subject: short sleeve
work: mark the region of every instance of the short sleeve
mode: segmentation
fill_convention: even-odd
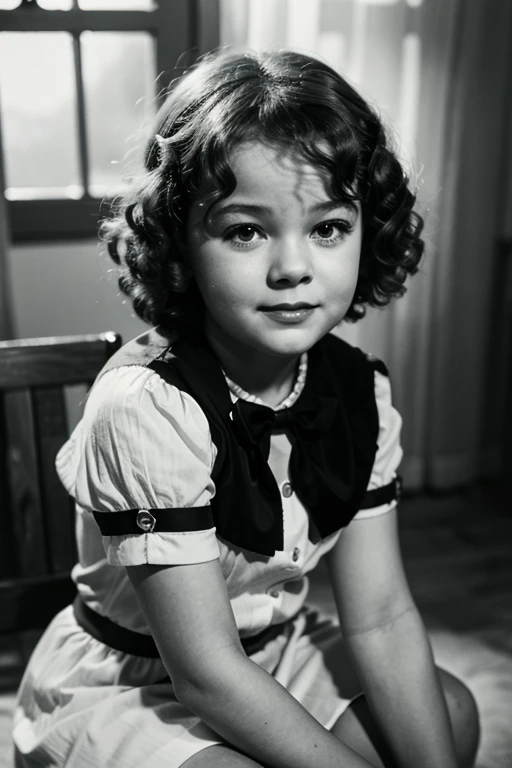
[[[61,481],[83,511],[115,514],[129,509],[179,509],[182,522],[188,508],[207,507],[216,490],[210,475],[216,455],[206,416],[191,396],[166,382],[153,370],[140,366],[124,366],[105,373],[95,385],[89,395],[82,420],[57,456],[56,465]],[[167,564],[183,564],[203,562],[215,559],[220,555],[214,526],[209,522],[202,531],[195,524],[189,532],[182,523],[179,531],[102,536],[108,563],[112,565]]]
[[[400,442],[400,436],[402,420],[399,414],[392,404],[391,389],[389,377],[379,370],[375,370],[374,376],[375,388],[375,396],[379,421],[379,430],[377,442],[378,446],[367,490],[371,491],[389,485],[397,475],[397,470],[402,459],[403,453]],[[392,510],[396,506],[397,500],[373,507],[363,509],[358,512],[354,519],[362,519],[379,515]]]

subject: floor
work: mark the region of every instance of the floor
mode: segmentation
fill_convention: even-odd
[[[429,631],[438,664],[459,676],[472,690],[479,706],[482,725],[482,736],[476,768],[512,768],[512,514],[512,506],[505,496],[505,488],[496,486],[479,486],[463,493],[438,496],[405,497],[400,510],[402,549],[412,589]],[[0,643],[0,768],[11,768],[10,723],[16,687],[19,681],[23,666],[17,643],[3,639]],[[334,612],[334,607],[327,588],[325,572],[320,568],[312,581],[311,601],[328,612]]]

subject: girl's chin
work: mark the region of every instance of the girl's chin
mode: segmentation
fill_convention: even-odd
[[[228,326],[224,323],[220,324],[210,325],[209,332],[210,341],[216,340],[219,345],[232,354],[241,358],[251,359],[258,355],[288,358],[301,355],[312,347],[335,326],[335,323],[319,322],[311,322],[312,318],[307,318],[305,322],[288,324],[279,322],[265,327],[255,323],[233,322],[233,326]]]
[[[296,356],[308,351],[319,339],[316,334],[296,334],[295,338],[269,339],[261,339],[256,343],[252,344],[255,350],[277,357],[287,357]]]

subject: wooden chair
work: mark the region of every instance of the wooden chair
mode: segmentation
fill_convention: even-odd
[[[72,600],[76,591],[69,574],[76,560],[73,505],[57,476],[54,465],[56,454],[69,435],[65,389],[74,385],[91,385],[100,369],[121,344],[120,335],[110,332],[104,334],[17,340],[0,342],[0,633],[18,632],[45,627],[56,613]]]

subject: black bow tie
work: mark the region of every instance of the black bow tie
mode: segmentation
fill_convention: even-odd
[[[285,430],[293,437],[289,466],[291,484],[304,506],[311,511],[320,531],[325,531],[324,520],[332,519],[334,505],[350,496],[353,482],[353,459],[349,440],[346,444],[346,455],[339,452],[338,434],[345,430],[344,415],[340,411],[340,403],[336,398],[303,393],[292,407],[276,411],[268,407],[238,399],[231,411],[231,417],[238,440],[252,458],[252,465],[261,477],[270,471],[267,463],[270,450],[270,439],[272,431]]]
[[[307,398],[300,398],[290,407],[275,411],[268,407],[244,400],[239,398],[231,411],[231,415],[239,440],[248,450],[253,451],[258,447],[266,461],[269,455],[270,447],[270,438],[272,431],[286,430],[299,440],[311,441],[319,439],[332,427],[338,407],[338,401],[334,398],[311,395]]]

